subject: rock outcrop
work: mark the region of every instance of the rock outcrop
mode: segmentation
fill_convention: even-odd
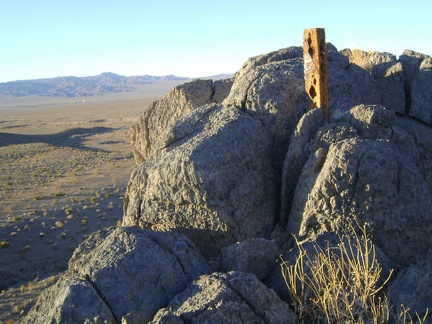
[[[404,115],[407,107],[404,85],[403,67],[401,63],[396,61],[382,63],[372,67],[372,76],[374,77],[375,83],[381,96],[381,104],[387,108]]]
[[[175,229],[190,236],[202,252],[208,255],[219,253],[219,249],[237,241],[261,236],[267,237],[278,217],[280,185],[280,177],[290,137],[297,123],[306,110],[303,74],[302,51],[300,47],[292,47],[253,58],[246,62],[237,74],[230,93],[220,106],[204,106],[173,124],[173,119],[164,117],[165,132],[154,132],[151,149],[141,151],[141,156],[146,156],[146,162],[133,172],[127,193],[123,225],[133,225],[160,230]],[[341,114],[355,104],[380,102],[370,73],[354,65],[349,65],[348,59],[329,44],[329,76],[330,108]],[[169,95],[160,101],[185,112],[191,110],[190,106],[179,104]]]
[[[197,109],[190,115],[181,119],[165,132],[154,145],[158,151],[152,155],[132,173],[125,200],[125,215],[123,221],[123,226],[138,226],[155,230],[176,230],[189,236],[195,243],[201,252],[208,256],[217,255],[222,247],[250,238],[269,237],[273,226],[276,207],[274,197],[275,181],[271,158],[271,138],[264,126],[257,120],[236,108],[213,105],[207,105]]]
[[[378,90],[381,97],[380,104],[401,114],[406,114],[432,125],[432,57],[406,49],[398,59],[392,54],[373,51],[368,52],[360,50],[353,50],[345,49],[340,52],[349,59],[349,62],[359,66],[371,72]]]
[[[282,226],[286,226],[288,221],[288,217],[290,213],[295,190],[301,171],[309,156],[309,143],[313,138],[317,130],[324,124],[322,109],[313,109],[302,116],[292,135],[290,146],[284,161],[283,168],[281,188],[281,201],[280,222]]]
[[[308,145],[310,152],[309,157],[302,169],[294,195],[288,223],[288,230],[303,237],[308,237],[328,231],[336,231],[355,219],[361,224],[365,222],[370,223],[375,233],[375,241],[398,268],[418,260],[431,244],[432,233],[431,216],[432,198],[428,176],[422,157],[429,149],[420,147],[416,144],[419,140],[394,122],[394,113],[380,106],[363,106],[355,107],[341,117],[338,123],[325,125],[317,131],[314,139]],[[430,131],[426,138],[432,138]],[[418,245],[419,240],[425,245]]]
[[[94,234],[81,244],[70,261],[69,268],[57,284],[46,291],[29,314],[25,322],[77,321],[138,323],[229,322],[288,323],[296,321],[278,263],[279,255],[292,262],[299,254],[298,248],[287,250],[294,245],[293,235],[300,240],[308,255],[313,255],[316,247],[338,247],[338,234],[352,231],[352,226],[367,224],[372,234],[370,240],[377,252],[375,256],[383,268],[382,279],[386,278],[391,268],[395,269],[395,279],[389,291],[391,300],[423,313],[430,304],[430,294],[420,286],[430,281],[430,258],[423,260],[432,245],[432,138],[429,78],[432,65],[429,57],[408,50],[397,60],[387,53],[358,54],[356,64],[342,54],[332,45],[328,43],[329,104],[330,118],[324,122],[321,109],[306,111],[301,47],[291,47],[249,59],[231,81],[214,82],[199,80],[176,88],[164,98],[148,107],[139,121],[132,126],[130,137],[139,165],[133,172],[126,192],[122,227]],[[367,70],[358,65],[367,62]],[[412,291],[421,297],[413,298]]]
[[[262,280],[272,272],[276,265],[276,261],[279,256],[279,249],[276,241],[262,238],[256,239],[249,239],[243,242],[239,242],[230,246],[226,247],[221,250],[221,257],[222,267],[225,272],[233,271],[249,273],[255,274],[259,280]]]
[[[271,143],[272,153],[275,169],[280,171],[284,155],[288,146],[291,133],[297,122],[306,110],[306,104],[304,87],[302,49],[298,47],[292,47],[249,59],[237,73],[230,93],[222,104],[242,110],[261,122],[270,132],[273,138]]]
[[[209,272],[209,267],[188,238],[174,232],[160,233],[134,228],[119,228],[103,232],[96,232],[77,248],[69,262],[69,268],[55,285],[46,290],[29,313],[24,323],[42,323],[99,322],[118,323],[124,317],[145,322],[150,321],[158,310],[166,305],[176,295],[181,292],[194,280],[202,274]]]
[[[412,82],[410,92],[411,97],[410,98],[411,103],[410,112],[410,116],[417,118],[429,124],[432,124],[432,57],[425,57],[421,62],[418,72],[415,76]]]
[[[188,287],[184,292],[179,295],[165,308],[160,310],[156,315],[152,323],[274,323],[297,323],[296,317],[292,311],[286,303],[282,302],[275,292],[269,289],[257,279],[254,275],[237,272],[231,272],[227,273],[214,273],[210,275],[202,276]]]
[[[330,118],[335,117],[355,106],[361,104],[380,104],[380,95],[372,77],[370,73],[357,65],[349,62],[348,58],[339,53],[331,44],[328,44],[327,62],[328,70],[329,110],[332,112]]]
[[[153,144],[168,127],[181,117],[187,115],[197,108],[205,104],[222,102],[228,94],[232,85],[232,79],[219,80],[215,81],[198,79],[176,87],[163,98],[150,104],[144,111],[140,117],[131,127],[129,131],[128,137],[133,149],[136,162],[139,164],[146,160],[151,153]]]
[[[116,318],[99,294],[95,287],[89,281],[84,278],[72,276],[64,274],[57,283],[46,290],[41,294],[35,306],[31,309],[22,323],[38,323],[42,324],[47,323],[76,323],[80,322],[95,323],[116,323]]]
[[[230,93],[222,104],[229,106],[233,106],[246,112],[263,123],[273,136],[272,149],[275,168],[279,176],[292,133],[299,120],[307,109],[304,87],[303,54],[301,47],[290,47],[267,54],[251,58],[246,62],[235,76],[235,80]],[[370,73],[355,65],[351,65],[346,57],[339,53],[333,45],[328,44],[329,103],[331,111],[342,112],[358,104],[375,104],[380,103],[380,97]]]
[[[348,58],[350,62],[356,64],[366,70],[371,71],[373,67],[382,63],[391,62],[396,60],[396,56],[390,53],[385,52],[371,51],[365,51],[357,49],[344,49],[339,52]]]

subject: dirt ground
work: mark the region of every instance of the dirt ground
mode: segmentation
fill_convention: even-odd
[[[93,102],[0,109],[0,323],[19,322],[35,302],[39,293],[58,279],[58,274],[66,269],[68,260],[79,243],[96,230],[116,225],[122,220],[123,198],[130,175],[135,166],[131,147],[127,141],[128,127],[141,113],[146,105],[157,98],[141,99]]]

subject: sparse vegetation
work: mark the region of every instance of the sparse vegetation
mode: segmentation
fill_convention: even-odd
[[[56,221],[55,224],[55,225],[58,229],[62,229],[64,227],[64,223],[60,221]]]
[[[398,318],[397,316],[396,322],[401,324],[410,323],[420,323],[418,324],[426,323],[426,318],[428,317],[429,313],[429,309],[426,309],[426,311],[423,317],[419,316],[419,315],[416,311],[416,316],[413,318],[410,313],[410,309],[405,307],[404,305],[400,305],[397,310]]]
[[[125,127],[129,126],[131,116],[140,114],[143,106],[141,99],[138,105],[135,100],[133,110],[129,110],[119,117],[118,104],[98,104],[97,110],[91,110],[91,103],[81,113],[64,119],[64,112],[57,114],[64,109],[70,110],[70,105],[63,107],[57,106],[45,114],[35,107],[31,112],[24,109],[11,110],[4,115],[0,126],[3,133],[1,142],[10,140],[12,144],[0,147],[0,248],[3,252],[0,262],[0,267],[7,273],[14,273],[13,277],[0,279],[0,290],[5,290],[5,294],[0,294],[0,322],[14,321],[19,322],[21,310],[28,311],[27,307],[15,300],[22,293],[7,287],[30,280],[37,273],[45,275],[44,271],[64,270],[65,264],[78,244],[90,233],[102,227],[115,225],[117,219],[108,217],[100,222],[96,209],[105,210],[110,208],[109,200],[113,200],[124,190],[134,164],[129,145],[125,141]],[[99,123],[108,132],[101,134],[93,125],[88,123],[88,114],[99,114],[102,108],[105,114],[113,113],[107,120]],[[80,141],[80,133],[74,134],[75,129],[81,130],[87,128],[96,135],[94,139],[91,132],[84,141]],[[22,142],[13,143],[18,138],[15,134],[21,134]],[[58,228],[55,222],[63,222],[63,228]],[[43,269],[50,263],[54,265],[49,270]],[[13,303],[17,306],[14,314],[12,310]],[[100,141],[106,142],[101,148]],[[89,197],[94,197],[91,204]],[[33,303],[37,297],[33,295]],[[24,115],[16,116],[25,111]],[[22,294],[28,293],[27,288]],[[8,139],[8,131],[11,135]]]
[[[11,214],[13,211],[13,209],[11,205],[6,205],[8,206],[3,207],[3,213],[6,215]]]
[[[7,240],[4,240],[0,241],[0,248],[5,248],[10,247],[10,242],[6,241]]]
[[[309,255],[301,244],[296,241],[299,253],[293,265],[283,261],[281,265],[282,273],[296,313],[301,323],[317,322],[322,323],[388,323],[392,316],[392,308],[387,297],[383,292],[383,288],[391,276],[393,269],[386,279],[381,283],[382,268],[377,260],[375,248],[367,234],[366,226],[362,226],[358,235],[352,227],[352,232],[339,235],[339,242],[337,247],[326,246],[325,248],[315,245],[313,255]],[[415,320],[411,317],[407,309],[403,307],[398,313],[398,317],[393,319],[398,323],[424,323],[428,313],[421,319],[419,315]]]

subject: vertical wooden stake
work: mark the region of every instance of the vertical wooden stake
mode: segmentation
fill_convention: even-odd
[[[325,121],[328,117],[329,112],[328,87],[328,80],[326,56],[325,29],[321,28],[304,29],[303,42],[304,74],[305,82],[305,88],[307,96],[309,110],[316,108],[322,108]]]

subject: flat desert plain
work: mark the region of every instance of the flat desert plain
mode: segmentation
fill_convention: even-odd
[[[161,97],[161,92],[155,97],[136,98],[118,97],[94,98],[87,100],[80,99],[72,102],[38,101],[11,107],[0,106],[0,292],[0,322],[9,323],[20,320],[35,302],[38,295],[42,290],[56,281],[59,274],[67,268],[67,263],[77,245],[93,232],[108,227],[117,225],[122,219],[123,199],[130,175],[136,165],[133,159],[132,149],[127,140],[127,133],[130,125],[149,103]]]

